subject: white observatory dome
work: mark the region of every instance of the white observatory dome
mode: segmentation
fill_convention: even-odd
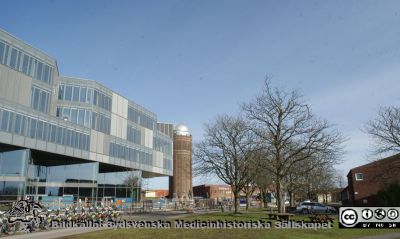
[[[174,134],[179,135],[186,136],[190,136],[190,134],[189,130],[187,126],[183,124],[179,124],[175,126],[174,130]]]

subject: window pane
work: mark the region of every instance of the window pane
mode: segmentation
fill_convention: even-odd
[[[62,115],[63,119],[64,120],[70,121],[69,120],[71,119],[70,114],[70,109],[68,108],[63,108],[63,117]]]
[[[81,102],[85,103],[86,101],[86,93],[87,89],[86,87],[82,87],[80,90],[80,102]]]
[[[22,135],[26,135],[26,131],[25,130],[27,123],[27,117],[23,116],[22,118],[21,129],[20,134]]]
[[[37,61],[36,66],[35,79],[40,80],[42,80],[42,75],[43,63],[39,61]]]
[[[1,126],[1,130],[3,131],[7,131],[8,129],[9,120],[9,116],[10,112],[8,111],[3,111],[2,121]]]
[[[39,111],[43,112],[47,112],[47,93],[43,91],[41,91],[40,96],[40,104]]]
[[[20,63],[22,59],[22,54],[19,50],[18,53],[18,55],[15,69],[19,71],[20,71],[20,67],[21,63]]]
[[[21,130],[22,116],[20,114],[16,114],[14,129],[14,133],[19,134],[20,134]]]
[[[66,87],[62,84],[59,86],[58,99],[60,99],[60,100],[64,98],[64,87]]]
[[[23,58],[22,71],[23,73],[28,75],[29,73],[28,71],[29,57],[28,55],[24,55]]]
[[[42,121],[38,121],[37,124],[37,129],[36,138],[39,139],[43,139],[43,130],[44,132],[43,127],[43,123]]]
[[[85,110],[81,109],[80,108],[78,115],[78,124],[82,125],[82,126],[84,125],[85,117]]]
[[[78,101],[79,99],[79,87],[78,86],[74,86],[73,89],[73,101]]]
[[[10,49],[9,45],[6,45],[4,57],[4,64],[7,64],[8,60],[9,56],[8,58],[9,49]]]
[[[56,142],[56,126],[55,125],[51,125],[51,134],[50,141],[52,142]]]
[[[12,48],[11,52],[11,56],[9,65],[10,67],[15,69],[16,68],[17,54],[18,53],[16,49]]]
[[[5,48],[5,44],[2,42],[0,42],[0,64],[3,64],[4,54]]]
[[[77,109],[71,109],[71,122],[76,123],[77,123],[77,119],[78,111]]]
[[[70,85],[66,85],[65,90],[65,96],[64,100],[71,101],[72,99],[72,86]]]
[[[93,100],[93,104],[96,105],[97,105],[98,98],[98,94],[97,90],[94,90]]]
[[[29,76],[33,76],[32,69],[35,69],[33,68],[34,62],[32,57],[29,57],[29,60],[28,71],[27,71]]]
[[[29,137],[34,138],[35,138],[36,128],[37,121],[34,119],[30,118],[30,126]]]
[[[49,72],[50,70],[48,65],[45,65],[44,70],[44,80],[46,83],[50,83],[50,77],[49,79],[50,72]]]
[[[91,112],[89,110],[85,110],[85,125],[83,126],[90,127],[91,117]]]
[[[63,144],[63,131],[61,127],[57,127],[57,137],[56,135],[57,139],[57,143],[59,144]]]

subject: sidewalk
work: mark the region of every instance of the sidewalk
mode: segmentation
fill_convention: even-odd
[[[74,235],[101,230],[106,230],[103,228],[71,228],[69,229],[60,229],[47,231],[30,233],[28,234],[13,235],[5,237],[3,238],[10,239],[48,239],[57,238]]]

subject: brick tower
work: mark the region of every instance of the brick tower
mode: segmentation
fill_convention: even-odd
[[[180,124],[175,127],[173,135],[173,174],[172,181],[170,189],[170,192],[172,192],[172,198],[180,200],[187,200],[193,198],[192,181],[192,137],[189,132],[188,127],[182,124]]]

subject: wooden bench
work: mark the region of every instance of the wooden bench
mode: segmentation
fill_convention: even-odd
[[[332,217],[328,214],[314,214],[310,216],[309,217],[311,222],[317,222],[324,223],[329,222],[333,223],[334,219],[333,217]]]
[[[269,219],[276,220],[290,220],[294,215],[295,214],[287,213],[267,213],[267,214],[269,218]]]

